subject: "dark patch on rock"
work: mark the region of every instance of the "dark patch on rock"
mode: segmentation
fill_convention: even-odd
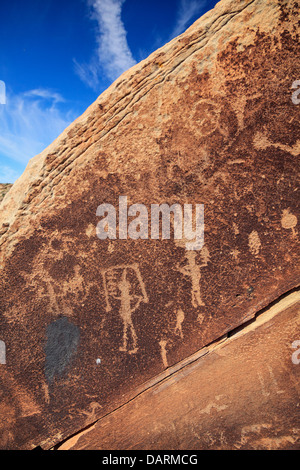
[[[69,322],[69,321],[66,317],[62,317],[51,323],[47,328],[47,343],[45,349],[46,356],[45,371],[45,375],[48,382],[52,383],[55,376],[61,376],[70,362],[71,358],[75,353],[77,349],[80,334],[77,326]]]

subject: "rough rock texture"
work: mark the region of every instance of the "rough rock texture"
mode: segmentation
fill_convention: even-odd
[[[1,202],[6,194],[10,189],[12,185],[13,184],[6,183],[8,184],[4,184],[0,183],[0,202]]]
[[[260,315],[256,321],[231,337],[203,350],[201,357],[192,357],[189,364],[179,364],[176,371],[170,371],[169,377],[158,376],[155,384],[150,384],[149,388],[127,404],[100,420],[94,425],[68,440],[58,450],[121,450],[125,449],[164,450],[195,450],[296,449],[300,449],[300,416],[297,410],[299,406],[300,376],[300,365],[293,362],[293,355],[300,360],[300,346],[297,352],[291,344],[295,329],[300,329],[300,292],[294,292]]]
[[[125,73],[47,149],[31,161],[23,175],[13,186],[1,206],[0,235],[0,291],[1,339],[6,345],[6,364],[0,364],[1,399],[0,448],[50,447],[92,423],[135,396],[135,391],[147,381],[253,317],[256,312],[299,284],[299,245],[297,197],[297,158],[300,149],[299,130],[299,107],[292,102],[292,83],[299,78],[298,2],[266,0],[236,1],[223,0],[183,34]],[[172,240],[99,240],[96,236],[97,208],[102,202],[118,206],[119,195],[127,195],[129,204],[205,204],[205,247],[200,251],[186,251],[183,243]],[[295,336],[300,333],[295,322]]]

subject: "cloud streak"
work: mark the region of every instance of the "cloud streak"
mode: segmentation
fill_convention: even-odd
[[[5,84],[1,79],[0,81],[0,105],[6,103],[6,89]]]
[[[89,64],[80,64],[75,60],[75,70],[79,77],[89,86],[95,89],[99,82],[99,76],[102,71],[108,79],[113,80],[117,78],[125,71],[132,67],[136,62],[133,57],[127,42],[127,34],[121,18],[122,7],[125,0],[90,0],[89,3],[92,9],[92,13],[91,18],[97,21],[97,49]]]
[[[174,38],[185,31],[194,17],[199,17],[201,13],[204,9],[206,1],[192,0],[181,0],[178,11],[176,23],[170,35],[170,39]]]
[[[50,90],[40,88],[19,94],[7,93],[6,105],[0,105],[0,182],[10,182],[20,176],[28,160],[46,148],[76,117],[73,111],[66,112],[58,106],[65,101],[61,95]]]
[[[30,90],[26,92],[24,92],[23,96],[26,97],[36,98],[40,98],[44,100],[49,100],[47,101],[53,102],[53,104],[65,102],[64,98],[58,93],[46,89],[40,88],[38,89]]]

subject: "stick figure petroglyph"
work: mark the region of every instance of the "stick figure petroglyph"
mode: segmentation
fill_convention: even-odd
[[[145,287],[139,268],[137,264],[130,265],[120,265],[107,269],[102,272],[105,295],[106,303],[106,311],[109,312],[113,310],[112,303],[117,300],[120,303],[119,314],[123,322],[123,344],[118,350],[134,354],[138,351],[137,342],[137,337],[133,322],[132,315],[139,307],[142,302],[147,303],[149,302]],[[128,330],[131,335],[131,348],[129,345]]]
[[[175,334],[181,336],[179,337],[183,338],[182,324],[185,318],[185,315],[181,308],[180,307],[177,311],[176,325],[175,328]]]
[[[205,305],[201,297],[200,283],[201,277],[201,268],[207,266],[210,257],[208,249],[204,246],[201,251],[202,264],[198,265],[196,261],[196,255],[197,255],[195,251],[186,251],[185,256],[187,260],[187,264],[182,267],[178,265],[177,270],[185,276],[189,277],[191,281],[192,286],[191,288],[192,304],[194,308]]]

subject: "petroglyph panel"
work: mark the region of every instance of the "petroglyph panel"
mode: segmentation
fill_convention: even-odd
[[[31,161],[22,177],[11,188],[1,204],[0,241],[0,313],[1,339],[6,345],[6,364],[0,367],[0,381],[19,384],[20,394],[4,409],[11,424],[2,442],[5,448],[49,447],[131,399],[138,387],[255,316],[256,312],[299,284],[299,221],[298,194],[299,109],[291,100],[291,77],[299,78],[298,43],[298,13],[292,2],[224,1],[185,33],[124,74],[74,123],[46,150]],[[201,250],[186,251],[185,240],[140,240],[99,240],[96,235],[97,209],[102,203],[118,207],[119,196],[127,196],[129,205],[142,204],[149,210],[152,204],[204,204],[204,244]],[[61,351],[55,355],[57,341],[50,328],[63,324],[66,330]],[[29,414],[18,402],[31,399],[32,410],[40,409],[40,413]],[[223,406],[223,400],[211,400],[207,403]],[[54,367],[54,357],[60,364]]]

